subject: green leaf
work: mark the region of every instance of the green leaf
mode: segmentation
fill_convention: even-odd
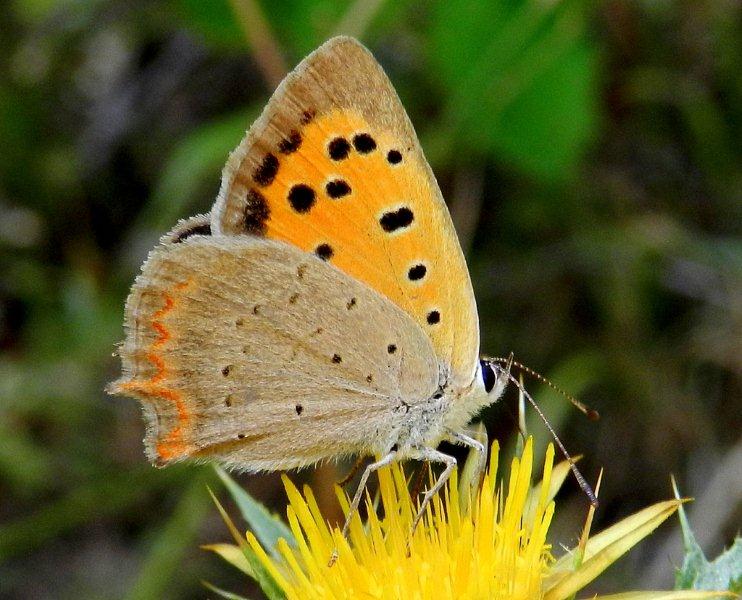
[[[292,56],[296,60],[304,56],[326,41],[341,18],[351,4],[349,0],[283,0],[279,2],[260,2],[271,29],[286,49],[287,58]]]
[[[164,523],[152,541],[146,558],[133,586],[126,596],[127,600],[133,600],[165,597],[173,584],[177,585],[183,578],[181,571],[185,555],[191,550],[199,530],[208,512],[209,506],[208,497],[204,492],[204,484],[213,476],[207,471],[201,471],[182,495],[175,510]]]
[[[206,589],[210,590],[222,598],[226,598],[228,600],[250,600],[250,599],[235,593],[224,590],[207,581],[202,581],[201,583]]]
[[[285,600],[285,595],[278,585],[276,581],[266,569],[261,561],[249,545],[243,545],[242,550],[253,572],[256,581],[269,600]]]
[[[211,544],[202,546],[201,548],[215,553],[223,559],[250,577],[255,578],[255,575],[240,546],[232,544]]]
[[[213,202],[219,183],[219,174],[229,154],[236,146],[258,113],[259,107],[252,107],[222,117],[199,127],[175,144],[163,168],[162,173],[147,207],[140,217],[140,226],[158,230],[165,230],[171,227],[178,219],[191,212],[187,207],[201,194],[207,193],[211,195],[202,204],[209,205]]]
[[[731,547],[724,552],[713,561],[708,561],[696,540],[682,506],[678,513],[681,526],[685,551],[685,555],[682,567],[676,572],[675,589],[680,590],[713,590],[720,591],[724,590],[738,593],[742,592],[742,538],[737,537]],[[675,496],[680,497],[674,479],[673,484]]]
[[[216,506],[221,516],[239,547],[248,563],[247,568],[269,600],[279,600],[285,597],[278,585],[270,573],[266,570],[258,556],[249,544],[247,539],[238,531],[228,514],[215,495],[209,490],[210,495]],[[225,482],[229,481],[232,485],[227,485],[231,492],[235,491],[233,488],[244,493],[231,479],[224,471],[216,467],[217,472]],[[248,533],[248,537],[255,539],[253,534]],[[258,505],[263,511],[262,506]]]
[[[279,518],[272,514],[261,504],[254,499],[229,476],[223,469],[216,467],[217,473],[224,483],[227,489],[240,510],[243,517],[263,547],[269,551],[276,558],[280,557],[276,547],[278,540],[282,538],[294,547],[296,543],[291,530]]]
[[[515,167],[541,179],[555,181],[561,180],[573,174],[585,149],[594,136],[598,121],[598,50],[588,39],[586,20],[579,2],[550,3],[498,1],[473,5],[465,0],[437,3],[433,15],[431,59],[450,99],[443,116],[443,123],[455,140],[449,152],[476,154],[493,154]]]
[[[724,589],[738,594],[742,593],[742,538],[738,537],[733,542],[732,546],[707,565],[707,569],[699,575],[693,589],[714,590]]]
[[[543,66],[543,71],[535,75],[531,83],[523,83],[524,89],[512,103],[503,107],[499,114],[495,111],[485,114],[485,123],[471,123],[481,131],[489,125],[493,127],[484,141],[489,149],[529,173],[543,179],[560,179],[573,173],[584,151],[593,138],[597,125],[597,55],[590,46],[581,44],[564,52],[560,59]]]
[[[246,44],[244,33],[228,0],[210,0],[206,2],[199,0],[174,0],[173,5],[175,14],[179,15],[184,26],[201,35],[206,42],[218,48],[240,47],[244,48]]]
[[[219,596],[228,600],[249,600],[248,598],[239,595],[222,589],[206,581],[201,581],[202,585]]]

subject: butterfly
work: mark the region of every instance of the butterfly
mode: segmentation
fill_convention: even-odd
[[[443,471],[422,501],[418,519],[457,463],[455,458],[436,449],[442,439],[472,447],[484,458],[484,445],[466,434],[466,425],[481,408],[497,401],[511,375],[492,360],[480,359],[478,315],[468,270],[447,207],[408,117],[387,76],[368,50],[352,38],[337,36],[309,55],[285,78],[225,166],[218,196],[210,212],[180,222],[149,255],[125,305],[125,339],[119,348],[123,374],[108,390],[140,399],[147,424],[145,453],[157,466],[188,459],[216,460],[234,469],[253,472],[291,469],[350,455],[377,456],[364,472],[350,510],[357,508],[369,475],[395,460],[414,459],[443,464]]]

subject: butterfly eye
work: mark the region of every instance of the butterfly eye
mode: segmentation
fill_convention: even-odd
[[[492,390],[495,384],[496,380],[496,376],[492,367],[490,363],[484,360],[480,360],[480,364],[481,368],[483,383],[486,391],[488,393]]]

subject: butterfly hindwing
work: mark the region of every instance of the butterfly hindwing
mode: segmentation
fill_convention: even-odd
[[[212,229],[215,235],[249,234],[286,242],[325,260],[380,293],[409,314],[430,339],[437,356],[452,383],[464,387],[471,382],[477,362],[479,335],[475,302],[465,261],[442,196],[404,109],[383,70],[365,48],[351,38],[334,38],[306,58],[284,81],[225,167],[219,197],[212,211]]]
[[[111,391],[140,398],[149,424],[145,443],[150,459],[162,464],[186,458],[218,458],[226,464],[249,470],[285,469],[310,464],[323,458],[358,452],[385,451],[384,444],[394,438],[401,398],[407,405],[430,397],[438,387],[438,365],[430,342],[413,320],[389,300],[316,257],[285,243],[247,236],[209,236],[204,229],[181,240],[171,232],[149,256],[126,304],[126,338],[120,350],[124,376],[111,386]],[[180,224],[177,233],[202,225],[202,216]]]

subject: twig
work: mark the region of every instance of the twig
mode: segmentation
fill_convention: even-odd
[[[257,64],[269,86],[274,89],[278,86],[288,71],[287,66],[278,43],[270,29],[257,0],[230,0],[233,10],[244,31],[248,43],[252,48]]]
[[[384,0],[356,0],[348,9],[338,23],[334,31],[333,35],[349,35],[360,39],[363,35],[384,2]]]
[[[479,222],[484,197],[484,168],[478,165],[458,169],[455,174],[452,197],[449,202],[450,213],[455,226],[462,249],[465,255],[469,255],[473,238]]]

